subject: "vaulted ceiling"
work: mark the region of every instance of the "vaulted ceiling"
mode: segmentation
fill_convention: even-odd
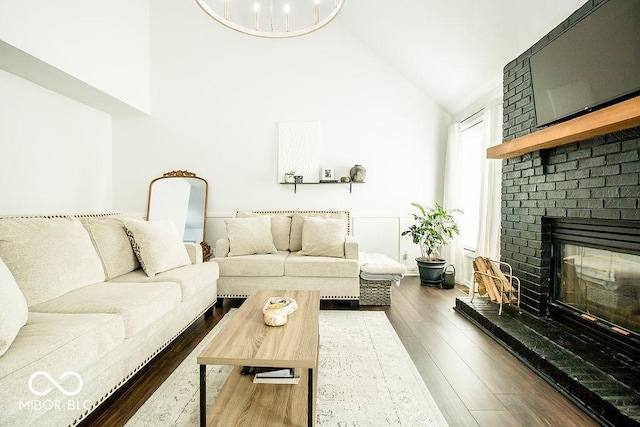
[[[467,105],[501,84],[503,67],[526,50],[585,3],[584,0],[347,0],[344,7],[337,19],[345,28],[388,62],[421,90],[451,114],[456,114]]]

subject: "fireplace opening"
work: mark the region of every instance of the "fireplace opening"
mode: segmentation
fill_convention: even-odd
[[[640,348],[640,221],[582,220],[564,218],[548,219],[551,225],[552,267],[549,308],[550,314],[578,323],[610,341],[634,353],[638,353]]]

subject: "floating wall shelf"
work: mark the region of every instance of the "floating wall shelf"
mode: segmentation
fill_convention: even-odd
[[[636,97],[564,122],[489,148],[487,150],[487,158],[494,159],[503,159],[515,157],[538,150],[551,148],[625,129],[640,126],[640,96]]]
[[[349,190],[351,194],[352,192],[352,184],[364,184],[364,182],[355,182],[351,181],[349,182],[310,182],[294,183],[290,183],[282,182],[279,184],[288,185],[292,185],[294,188],[294,193],[297,193],[297,186],[302,185],[334,185],[336,184],[349,185]]]

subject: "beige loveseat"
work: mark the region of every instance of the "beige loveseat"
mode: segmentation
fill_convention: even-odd
[[[84,418],[200,316],[214,307],[217,293],[218,266],[214,263],[203,263],[200,246],[190,244],[184,245],[174,229],[170,230],[165,222],[149,222],[108,214],[72,217],[0,218],[0,403],[0,426],[55,426],[74,425]],[[141,269],[132,244],[145,264],[145,272]]]
[[[245,298],[254,290],[264,288],[275,289],[316,290],[321,292],[321,299],[332,300],[350,300],[352,307],[357,307],[360,295],[359,278],[358,243],[350,236],[350,216],[348,211],[242,211],[236,213],[236,218],[226,219],[227,237],[216,242],[214,261],[218,263],[220,270],[218,285],[218,302],[225,298]]]

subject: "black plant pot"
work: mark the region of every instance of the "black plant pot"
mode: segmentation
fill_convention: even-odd
[[[416,259],[418,266],[421,285],[426,286],[437,287],[441,287],[442,283],[442,276],[445,266],[446,262],[445,260],[431,261],[424,261],[420,258]]]

